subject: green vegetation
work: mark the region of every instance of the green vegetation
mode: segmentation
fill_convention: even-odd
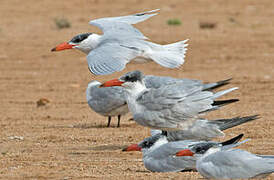
[[[60,29],[66,28],[70,28],[71,26],[70,22],[65,18],[55,18],[55,21],[54,19],[57,28]]]
[[[169,19],[167,22],[168,25],[181,25],[181,21],[182,20],[178,19],[174,18],[176,19]]]

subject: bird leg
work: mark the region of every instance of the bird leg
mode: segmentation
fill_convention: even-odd
[[[121,115],[118,115],[118,121],[117,128],[120,127],[120,121]]]
[[[107,127],[110,127],[111,120],[111,116],[108,116],[108,122]]]

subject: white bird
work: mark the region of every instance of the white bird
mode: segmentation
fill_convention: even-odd
[[[117,79],[111,80],[104,83],[101,87],[122,86],[125,88],[128,107],[133,116],[133,118],[138,124],[152,128],[168,131],[169,130],[178,130],[187,129],[191,127],[195,121],[199,119],[199,114],[209,111],[217,109],[222,105],[222,103],[215,105],[213,100],[238,88],[233,88],[215,93],[208,91],[203,91],[201,86],[186,86],[182,83],[176,83],[158,88],[159,89],[147,89],[143,80],[143,74],[139,71],[134,71],[126,74]]]
[[[176,156],[176,153],[184,149],[188,149],[197,144],[204,144],[209,146],[227,144],[231,144],[239,141],[243,135],[240,135],[228,141],[221,143],[210,141],[188,140],[177,141],[169,142],[166,136],[161,134],[157,134],[145,139],[135,147],[137,147],[142,150],[143,156],[143,161],[145,168],[153,172],[175,172],[191,170],[196,170],[196,164],[197,156],[193,157],[193,156],[186,157],[186,156],[182,157]],[[129,147],[123,151],[133,150]]]
[[[118,120],[117,127],[120,127],[120,122],[121,116],[126,114],[129,112],[124,93],[124,88],[120,87],[116,87],[98,88],[102,84],[98,81],[92,80],[88,85],[86,92],[86,97],[89,107],[97,113],[103,116],[108,117],[108,122],[107,127],[109,127],[111,122],[111,118],[118,115]],[[230,79],[219,81],[215,83],[209,83],[203,84],[202,81],[189,79],[179,79],[168,77],[160,76],[146,75],[144,78],[145,85],[149,88],[158,88],[162,86],[168,85],[180,82],[187,86],[191,86],[191,85],[195,86],[199,85],[205,90],[212,90],[221,86],[223,86],[229,83]],[[235,99],[229,102],[234,102],[238,100]]]
[[[199,144],[195,145],[188,149],[180,150],[182,151],[177,152],[176,156],[185,157],[198,157],[196,164],[196,167],[198,171],[203,177],[211,179],[239,179],[260,178],[264,178],[274,172],[274,156],[268,155],[267,156],[261,155],[256,155],[243,150],[237,149],[230,149],[237,146],[243,142],[232,145],[221,146],[217,145],[210,146],[203,144]]]
[[[86,33],[75,36],[71,41],[60,44],[51,50],[56,51],[75,48],[87,54],[87,59],[89,70],[96,75],[104,75],[113,73],[119,71],[121,71],[125,68],[126,64],[133,60],[140,62],[154,61],[162,66],[169,68],[176,68],[183,64],[187,47],[186,40],[177,42],[172,44],[162,45],[147,41],[147,38],[137,29],[131,25],[144,21],[149,18],[158,14],[153,12],[160,10],[158,9],[150,11],[144,12],[126,16],[101,18],[90,21],[89,24],[99,27],[103,31],[103,35],[99,35],[94,33]]]

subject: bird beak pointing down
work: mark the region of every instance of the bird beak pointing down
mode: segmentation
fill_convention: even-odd
[[[114,80],[107,81],[100,86],[101,87],[109,87],[116,86],[120,86],[125,82],[118,80],[120,79],[112,79]]]
[[[193,152],[188,149],[183,149],[185,150],[182,150],[176,153],[176,156],[192,156],[195,154]]]
[[[55,48],[51,49],[51,51],[59,51],[68,49],[72,49],[75,45],[67,43],[67,42],[63,43],[62,43],[56,46]]]
[[[122,151],[141,151],[141,147],[138,146],[138,144],[133,144],[123,149]]]

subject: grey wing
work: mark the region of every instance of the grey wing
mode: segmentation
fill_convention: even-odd
[[[111,87],[101,88],[95,87],[90,90],[90,92],[88,92],[91,97],[91,98],[88,102],[88,103],[92,108],[95,112],[102,114],[107,114],[112,111],[122,106],[126,105],[126,100],[124,94],[124,90],[120,87]]]
[[[114,43],[108,42],[110,43],[105,43],[96,48],[88,54],[87,58],[88,66],[91,72],[96,75],[104,75],[111,74],[115,72],[122,71],[125,67],[125,66],[130,60],[135,58],[137,53],[135,49],[132,49],[124,47],[119,45],[119,43]]]
[[[225,151],[220,151],[212,154],[204,158],[202,163],[197,163],[199,164],[197,168],[199,172],[207,177],[224,178],[249,178],[261,175],[261,174],[265,174],[274,170],[273,164],[269,164],[262,158],[243,150],[237,149]]]
[[[202,81],[198,80],[184,79],[171,78],[171,77],[160,76],[146,75],[144,79],[145,84],[147,88],[159,88],[159,87],[168,85],[176,83],[182,83],[186,86],[190,86],[191,85],[195,86],[196,85],[201,85],[202,87]]]
[[[192,169],[195,170],[196,158],[198,157],[190,157],[192,156],[184,157],[179,157],[175,154],[179,151],[187,148],[194,143],[197,143],[194,141],[189,141],[191,140],[187,141],[180,141],[167,143],[161,146],[148,154],[144,158],[144,163],[147,169],[157,172],[177,172],[179,171]]]
[[[157,89],[152,89],[149,91],[145,92],[137,98],[137,102],[144,107],[144,111],[138,114],[134,114],[134,118],[137,122],[142,119],[146,122],[150,121],[150,123],[155,125],[150,127],[165,127],[183,129],[184,124],[188,126],[196,120],[199,113],[212,107],[213,100],[210,98],[213,94],[212,92],[202,91],[202,86],[191,86],[187,87],[183,85],[174,84],[169,86],[165,86]]]
[[[167,135],[168,140],[170,141],[174,141],[190,139],[201,140],[210,140],[214,138],[219,136],[223,136],[224,134],[220,129],[219,131],[219,127],[216,125],[208,123],[208,121],[203,119],[198,119],[200,120],[197,120],[190,126],[186,129],[177,131],[169,131]]]
[[[88,23],[90,24],[98,27],[103,31],[104,35],[112,35],[117,34],[115,35],[132,36],[139,38],[146,39],[146,37],[138,30],[131,25],[131,24],[135,24],[144,21],[149,18],[153,16],[157,15],[157,13],[152,13],[157,11],[160,9],[156,9],[156,10],[149,11],[126,16],[114,17],[102,18],[93,20]]]

